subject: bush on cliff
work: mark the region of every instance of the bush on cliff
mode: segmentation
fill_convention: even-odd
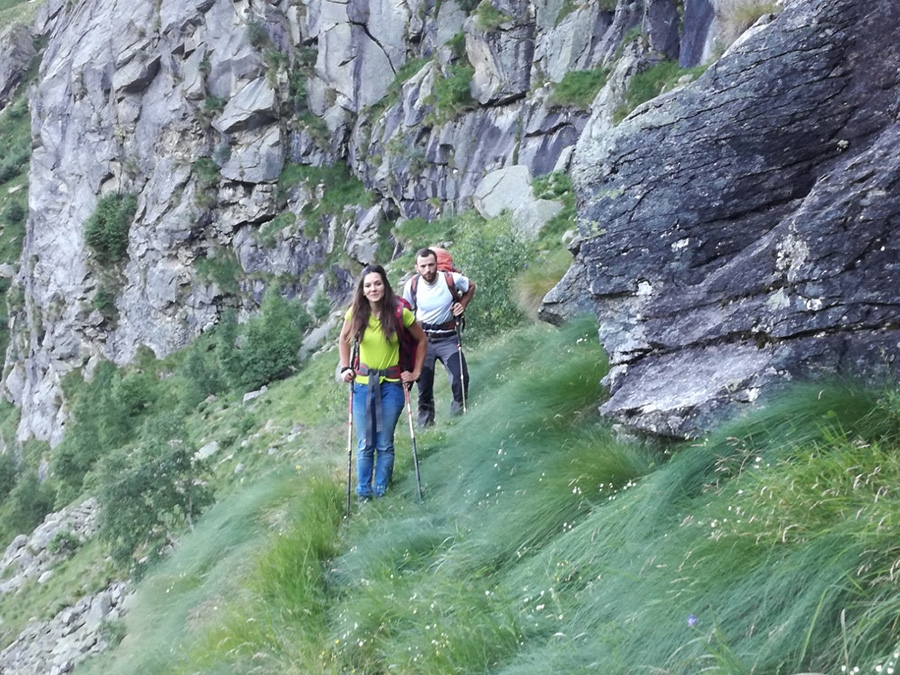
[[[94,212],[85,224],[84,231],[84,238],[96,261],[102,265],[119,263],[125,259],[127,250],[129,229],[137,206],[136,196],[116,193],[100,198]]]

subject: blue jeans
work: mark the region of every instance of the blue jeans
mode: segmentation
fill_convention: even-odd
[[[367,385],[354,384],[353,413],[354,424],[358,440],[357,453],[357,475],[358,479],[357,492],[358,497],[364,499],[374,496],[379,497],[384,494],[391,479],[394,460],[394,430],[405,403],[405,398],[401,383],[392,382],[381,382],[382,425],[376,429],[374,445],[366,445],[366,399]]]

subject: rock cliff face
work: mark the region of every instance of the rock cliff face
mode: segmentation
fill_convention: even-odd
[[[582,234],[575,267],[543,307],[549,319],[560,312],[564,289],[573,285],[589,293],[613,367],[608,379],[611,396],[601,409],[621,422],[657,434],[688,436],[794,378],[838,372],[849,374],[894,372],[900,336],[898,160],[900,156],[900,50],[891,28],[900,18],[900,6],[890,0],[794,0],[776,17],[765,17],[695,82],[645,104],[614,128],[601,110],[587,124],[576,149],[572,173],[577,186]]]
[[[692,435],[738,403],[752,401],[787,379],[822,372],[890,369],[894,344],[894,162],[898,49],[887,31],[898,10],[889,2],[788,0],[779,14],[764,17],[698,80],[644,104],[620,123],[613,120],[634,76],[665,60],[689,67],[710,59],[719,22],[711,0],[623,0],[574,6],[558,0],[471,2],[416,0],[281,0],[116,2],[48,0],[30,33],[45,38],[39,74],[30,94],[33,127],[28,230],[14,295],[25,300],[10,309],[11,338],[3,378],[6,395],[23,409],[19,437],[59,442],[66,426],[60,380],[76,367],[90,371],[101,357],[125,364],[144,346],[162,356],[186,345],[231,306],[247,316],[272,282],[306,301],[323,292],[337,303],[352,283],[346,262],[389,258],[389,225],[410,217],[431,219],[473,207],[494,214],[534,176],[569,169],[578,187],[580,232],[572,270],[544,302],[543,316],[552,321],[592,308],[614,365],[605,413],[654,434]],[[135,197],[125,261],[104,265],[85,242],[85,228],[104,197]],[[347,181],[360,181],[372,199],[311,217],[329,187],[326,180],[284,181],[295,166],[348,168]],[[18,27],[0,36],[0,106],[7,101],[34,57],[34,46]],[[552,94],[568,72],[607,66],[610,77],[588,110],[559,103]],[[527,237],[559,207],[526,196],[515,217]]]
[[[553,103],[549,94],[568,72],[616,63],[627,35],[639,34],[631,63],[679,57],[682,34],[694,44],[709,42],[709,22],[696,25],[688,8],[680,32],[675,0],[603,2],[573,7],[556,0],[505,0],[475,8],[452,0],[356,0],[341,3],[322,0],[168,0],[123,4],[107,0],[90,0],[75,4],[47,0],[31,32],[45,40],[38,79],[30,94],[33,132],[27,236],[14,295],[25,300],[10,309],[11,338],[3,381],[7,396],[23,410],[18,437],[60,441],[66,420],[60,384],[67,372],[83,367],[88,375],[101,357],[125,364],[144,346],[161,357],[183,346],[216,321],[224,306],[252,313],[267,285],[277,281],[287,293],[309,301],[322,291],[337,302],[352,283],[345,260],[371,261],[384,244],[387,225],[408,217],[432,218],[470,208],[481,183],[491,172],[518,166],[530,177],[565,168],[591,113]],[[279,188],[279,179],[291,165],[346,166],[372,195],[371,206],[352,206],[309,222],[309,210],[322,199],[325,183],[314,180]],[[134,198],[125,261],[104,264],[85,242],[85,229],[103,198]],[[10,71],[0,74],[6,91],[21,79],[34,48],[19,30],[0,40]],[[553,213],[538,203],[527,214]]]

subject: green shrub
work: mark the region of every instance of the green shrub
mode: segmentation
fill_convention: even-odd
[[[557,201],[563,203],[563,209],[548,222],[544,225],[534,246],[537,251],[543,251],[548,250],[552,252],[564,247],[561,238],[566,231],[576,229],[576,220],[577,212],[571,178],[566,172],[559,171],[535,178],[532,185],[533,192],[536,198]]]
[[[285,228],[295,225],[297,219],[295,214],[289,211],[283,211],[274,218],[260,227],[256,234],[256,238],[261,246],[268,248],[274,247],[276,243],[276,234]]]
[[[495,30],[501,25],[511,20],[511,17],[502,12],[492,5],[489,0],[483,0],[477,7],[475,12],[476,24],[479,29],[488,32]]]
[[[455,261],[465,275],[476,283],[475,295],[466,312],[468,337],[478,343],[521,323],[525,317],[515,301],[514,290],[516,276],[523,269],[527,259],[527,248],[513,236],[511,216],[505,215],[485,221],[472,212],[461,217],[457,223],[452,252]]]
[[[454,56],[459,59],[466,55],[466,39],[464,31],[460,31],[454,35],[454,36],[447,40],[446,44],[451,50]]]
[[[0,112],[0,184],[7,182],[25,173],[31,152],[30,120],[28,113],[28,104],[27,95],[23,91]]]
[[[225,388],[225,381],[214,349],[209,348],[210,341],[215,339],[214,334],[205,336],[192,343],[178,368],[177,372],[183,382],[177,390],[181,410],[186,413],[193,410],[210,395],[221,393]]]
[[[3,214],[4,225],[0,230],[0,261],[10,263],[16,263],[20,257],[25,236],[25,225],[27,217],[27,208],[17,200],[9,202]]]
[[[659,95],[667,84],[671,82],[681,71],[676,61],[666,61],[653,66],[647,70],[633,76],[629,84],[624,108],[616,112],[622,114],[622,118],[639,105]]]
[[[609,68],[597,68],[592,70],[568,71],[560,82],[555,85],[549,101],[551,105],[566,107],[572,107],[584,110],[588,108],[598,93],[606,83],[609,75]]]
[[[453,118],[463,111],[473,107],[475,102],[470,93],[470,87],[475,70],[467,62],[448,65],[446,75],[436,78],[433,94],[428,98],[427,102],[434,106],[431,116],[435,122],[441,123]]]
[[[99,430],[95,422],[85,417],[82,412],[82,417],[73,420],[62,442],[54,448],[51,457],[52,470],[58,482],[56,503],[61,507],[77,498],[82,492],[85,475],[104,454]]]
[[[305,69],[293,69],[289,71],[288,76],[290,99],[293,106],[293,114],[302,114],[309,112],[307,96],[307,83],[310,73]]]
[[[154,373],[120,371],[112,362],[104,361],[98,365],[91,382],[79,385],[66,435],[51,453],[51,467],[59,484],[58,504],[63,505],[81,493],[85,476],[99,460],[117,448],[134,440],[141,425],[154,408],[160,391],[160,385]],[[71,388],[75,386],[71,381],[67,384]]]
[[[0,184],[7,182],[15,178],[24,172],[26,164],[29,158],[28,153],[17,152],[8,156],[0,162]]]
[[[269,39],[264,22],[258,19],[251,19],[247,24],[247,31],[250,44],[256,49],[262,49],[269,41]]]
[[[16,483],[18,471],[15,459],[9,452],[0,453],[0,504],[4,503],[9,496]]]
[[[75,534],[70,531],[59,531],[52,537],[48,543],[47,548],[52,554],[61,555],[68,555],[75,552],[81,545],[81,541]]]
[[[192,166],[194,173],[197,178],[199,190],[204,191],[213,188],[217,186],[221,178],[219,168],[211,157],[201,157],[194,161]]]
[[[204,111],[210,114],[214,114],[222,111],[227,103],[226,99],[210,95],[204,99],[203,106]]]
[[[121,563],[134,561],[134,555],[147,554],[151,560],[158,558],[166,547],[174,543],[175,537],[213,502],[213,492],[208,483],[205,467],[193,458],[196,450],[190,442],[183,426],[175,416],[164,414],[147,422],[136,448],[123,448],[103,459],[97,469],[99,511],[98,534],[110,547],[114,559]]]
[[[313,299],[311,310],[312,315],[315,320],[321,321],[329,315],[331,311],[331,303],[326,292],[320,290],[316,294]]]
[[[115,649],[122,641],[127,633],[127,627],[123,619],[111,619],[107,618],[102,620],[100,624],[100,635],[107,645],[107,649]]]
[[[672,88],[678,80],[685,76],[695,78],[705,71],[708,66],[703,66],[687,69],[681,69],[676,61],[664,61],[634,76],[629,83],[625,103],[615,110],[612,117],[614,122],[618,123],[641,104]]]
[[[331,216],[340,214],[346,206],[357,205],[364,207],[370,206],[373,202],[373,194],[367,190],[364,184],[352,174],[345,164],[339,163],[330,167],[317,167],[294,164],[286,164],[279,179],[277,190],[277,199],[283,203],[291,189],[302,183],[311,191],[320,186],[323,190],[322,198],[316,203],[310,203],[303,210],[302,214],[307,220],[307,224],[311,221],[320,221]],[[308,225],[314,231],[319,230],[319,223]]]
[[[6,503],[6,520],[8,527],[20,533],[29,532],[42,522],[45,516],[53,511],[55,500],[55,494],[53,488],[46,482],[40,482],[35,471],[27,471],[18,481],[10,493]]]
[[[575,11],[578,6],[574,0],[564,0],[558,12],[554,22],[554,27],[558,27],[568,15]]]
[[[86,223],[84,229],[84,238],[96,261],[101,264],[117,264],[126,259],[129,229],[137,207],[137,200],[133,195],[119,194],[111,194],[99,200],[93,214]]]
[[[220,356],[223,370],[233,385],[246,391],[256,389],[263,385],[286,376],[295,371],[299,364],[298,355],[304,331],[312,323],[310,318],[297,300],[288,300],[281,295],[280,289],[273,285],[268,288],[264,296],[259,315],[250,319],[239,331],[232,315],[220,325],[219,337],[222,345]]]
[[[195,266],[198,278],[204,281],[215,283],[223,293],[237,294],[240,289],[239,280],[243,271],[233,252],[229,250],[219,250],[196,259]]]
[[[117,320],[119,315],[117,307],[115,303],[116,295],[115,291],[100,285],[95,292],[91,302],[92,307],[100,312],[107,321],[113,323]]]
[[[5,223],[9,225],[20,225],[24,222],[27,215],[27,210],[23,204],[18,201],[11,201],[4,210],[2,216]]]

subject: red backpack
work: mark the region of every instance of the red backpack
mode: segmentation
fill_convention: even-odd
[[[438,247],[431,247],[431,250],[436,254],[437,270],[444,272],[455,272],[459,273],[460,271],[455,265],[452,256],[446,249]]]
[[[400,353],[399,364],[402,371],[407,371],[412,372],[415,364],[418,345],[416,340],[403,324],[403,309],[406,308],[412,311],[410,304],[405,298],[398,296],[398,301],[395,313],[398,323],[398,337],[400,348]]]

